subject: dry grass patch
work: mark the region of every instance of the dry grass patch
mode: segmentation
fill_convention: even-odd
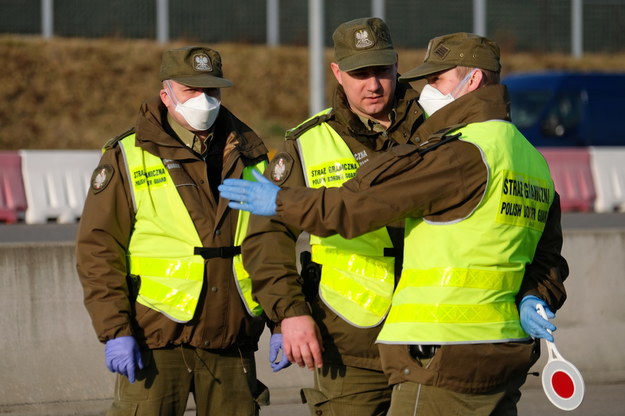
[[[160,59],[163,49],[184,45],[180,42],[163,45],[147,40],[99,39],[55,39],[47,41],[37,37],[0,36],[0,60],[3,64],[0,79],[0,150],[25,149],[97,149],[109,138],[121,133],[133,124],[139,107],[144,99],[158,92],[160,88],[159,73]],[[262,45],[220,44],[212,46],[222,54],[225,76],[234,82],[234,87],[223,91],[223,103],[259,133],[273,150],[282,139],[285,130],[296,125],[308,116],[308,49],[303,47],[288,47],[268,48]],[[544,69],[561,69],[625,71],[625,54],[588,55],[579,61],[566,55],[520,54],[504,52],[503,73]],[[400,73],[422,62],[424,50],[400,50]],[[336,82],[326,64],[326,96],[329,101]],[[332,60],[332,49],[327,49],[325,62]]]

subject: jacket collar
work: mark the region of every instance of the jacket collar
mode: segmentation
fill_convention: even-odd
[[[200,159],[200,155],[194,152],[180,140],[167,121],[167,109],[158,96],[146,101],[141,107],[136,124],[136,135],[137,145],[157,156],[173,160]],[[214,126],[215,133],[226,136],[224,164],[226,166],[228,155],[240,154],[248,163],[254,163],[264,156],[268,151],[259,137],[247,126],[235,117],[226,107],[222,106]]]
[[[422,143],[434,135],[438,136],[468,124],[497,119],[510,121],[509,112],[509,101],[506,86],[499,84],[482,87],[457,99],[436,112],[423,123],[417,130],[417,135]]]

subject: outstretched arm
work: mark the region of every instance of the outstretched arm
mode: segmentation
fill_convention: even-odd
[[[229,208],[248,211],[255,215],[268,216],[276,215],[276,202],[277,194],[280,188],[255,170],[251,171],[258,182],[249,181],[241,179],[225,179],[222,185],[218,187],[221,197],[231,200],[228,204]]]
[[[227,180],[220,187],[221,196],[229,199],[232,208],[247,210],[258,215],[278,215],[281,221],[319,236],[339,234],[347,238],[352,238],[392,223],[401,218],[411,217],[418,218],[431,215],[463,216],[479,202],[483,192],[487,171],[477,148],[469,143],[456,141],[440,147],[422,157],[414,145],[398,146],[362,167],[355,178],[336,188],[323,188],[313,189],[302,187],[285,188],[281,189],[267,181],[256,184],[239,180]]]

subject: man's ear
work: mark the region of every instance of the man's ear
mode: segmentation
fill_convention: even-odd
[[[481,86],[484,79],[484,75],[482,71],[480,69],[476,69],[478,70],[473,71],[469,80],[467,91],[471,92],[475,90]]]
[[[330,66],[331,66],[332,73],[333,73],[337,81],[341,86],[342,84],[342,76],[339,66],[336,62],[331,62]]]
[[[159,94],[161,99],[161,100],[166,107],[168,107],[170,103],[170,98],[166,91],[163,89],[161,89]]]

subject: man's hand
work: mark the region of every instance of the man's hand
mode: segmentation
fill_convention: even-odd
[[[284,351],[290,361],[297,364],[301,367],[306,366],[309,370],[322,367],[323,363],[322,357],[323,345],[319,328],[311,316],[307,315],[293,317],[287,318],[281,321],[281,328],[283,336],[283,345]]]
[[[544,338],[548,341],[553,342],[554,340],[551,332],[556,330],[556,326],[541,316],[538,312],[536,308],[538,304],[542,305],[548,318],[550,319],[555,317],[555,315],[544,301],[535,296],[525,296],[520,303],[520,319],[522,328],[530,335],[535,338]]]
[[[218,187],[221,197],[231,201],[227,204],[230,208],[248,211],[256,215],[271,216],[276,215],[276,202],[277,194],[280,188],[254,169],[252,172],[258,182],[249,181],[241,179],[225,179],[223,183]]]
[[[283,334],[273,334],[270,339],[269,348],[269,359],[271,367],[273,372],[277,372],[291,365],[291,363],[288,359],[283,347]],[[277,361],[278,356],[281,351],[282,355],[280,361]]]
[[[112,372],[116,372],[127,377],[130,382],[134,384],[136,368],[143,369],[143,365],[139,348],[133,336],[123,336],[121,337],[108,340],[105,345],[105,360],[107,368]]]

